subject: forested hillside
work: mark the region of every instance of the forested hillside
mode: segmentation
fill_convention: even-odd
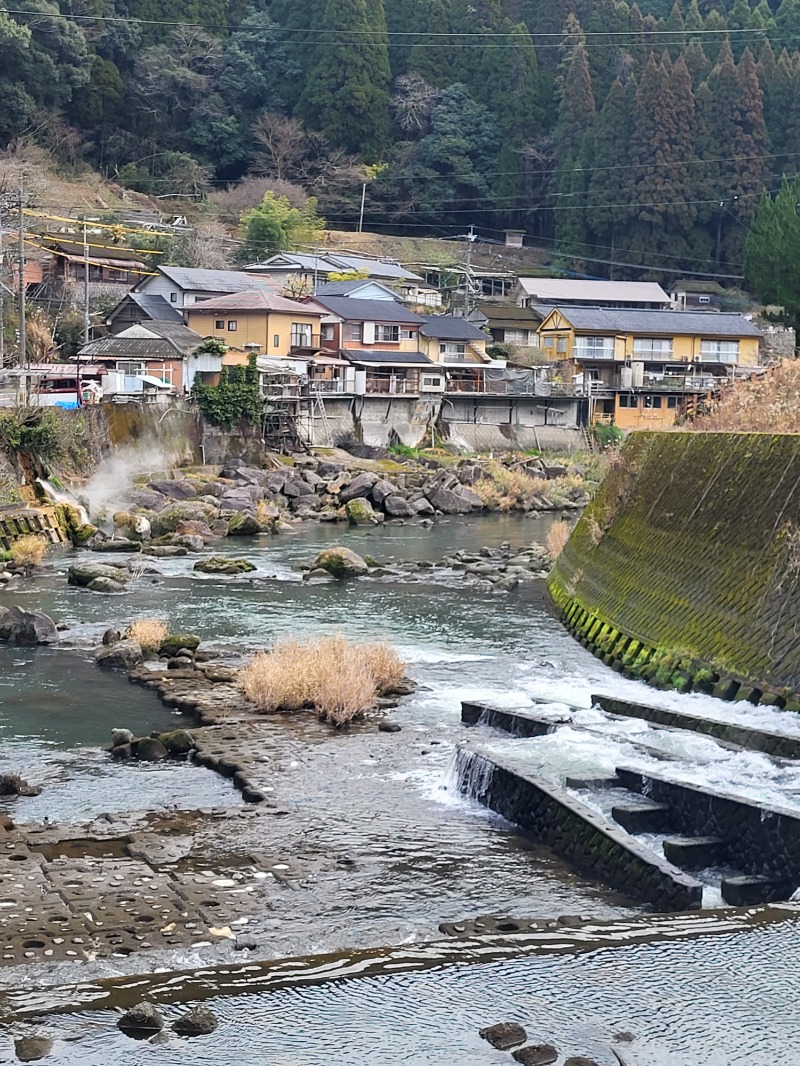
[[[644,0],[643,8],[620,0],[203,0],[13,0],[0,6],[0,149],[23,137],[40,142],[66,167],[95,166],[121,183],[156,196],[219,189],[250,174],[274,179],[279,190],[312,192],[331,225],[347,225],[357,217],[362,182],[367,182],[367,225],[403,232],[459,233],[472,223],[485,232],[521,227],[544,245],[604,273],[603,261],[640,265],[653,273],[689,270],[741,275],[745,239],[764,190],[777,191],[783,175],[796,175],[800,108],[800,0],[783,0],[776,9],[765,0],[690,0]]]

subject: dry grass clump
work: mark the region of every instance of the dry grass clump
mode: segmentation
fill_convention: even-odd
[[[486,464],[484,477],[470,487],[479,496],[489,510],[511,511],[540,508],[546,500],[555,507],[562,507],[570,498],[570,493],[576,489],[589,492],[593,486],[589,486],[583,477],[575,473],[568,473],[560,477],[549,479],[531,475],[520,469],[511,469],[496,462]]]
[[[12,562],[17,565],[22,567],[28,572],[41,563],[48,549],[48,541],[42,536],[35,534],[27,534],[20,537],[11,543],[9,550]]]
[[[357,644],[337,635],[304,642],[293,640],[280,641],[268,652],[260,652],[239,673],[238,684],[244,694],[260,713],[298,710],[305,707],[314,708],[322,718],[338,726],[357,718],[372,707],[378,694],[391,691],[404,678],[405,664],[387,644]]]
[[[126,631],[126,637],[139,644],[142,649],[150,651],[158,650],[169,634],[169,626],[167,622],[161,619],[141,617],[134,620]]]
[[[563,521],[557,521],[551,525],[546,537],[546,546],[552,562],[559,557],[569,538],[570,534],[570,529],[567,523]]]
[[[800,361],[787,360],[770,369],[762,376],[745,381],[734,382],[725,389],[720,399],[695,417],[689,428],[700,431],[793,433],[800,432]]]

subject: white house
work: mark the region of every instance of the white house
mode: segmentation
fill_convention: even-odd
[[[160,266],[156,274],[144,278],[133,288],[132,292],[152,296],[160,296],[173,307],[181,311],[199,301],[262,288],[273,293],[277,291],[274,282],[266,277],[259,277],[257,273],[227,270],[214,270],[168,266]]]

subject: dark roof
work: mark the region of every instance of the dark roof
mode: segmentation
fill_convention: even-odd
[[[257,289],[275,290],[274,282],[269,278],[259,278],[257,273],[247,273],[243,271],[217,270],[168,266],[160,266],[159,271],[182,290],[201,291],[211,293],[234,293]],[[144,288],[148,279],[138,284]]]
[[[144,266],[141,251],[113,244],[108,237],[90,233],[88,237],[88,257],[91,262],[113,261],[132,266]],[[82,238],[63,237],[59,235],[41,236],[40,241],[49,249],[57,250],[71,258],[84,259],[84,244]]]
[[[173,359],[182,358],[202,342],[202,337],[182,324],[161,322],[150,322],[146,324],[132,326],[116,335],[110,335],[90,342],[80,349],[79,355],[98,359],[125,358],[153,359],[158,358]]]
[[[204,300],[197,301],[186,309],[187,313],[202,312],[210,313],[239,311],[244,313],[251,312],[257,313],[282,312],[298,314],[304,313],[309,316],[319,315],[320,312],[299,301],[287,299],[267,290],[257,289],[249,291],[239,292]]]
[[[537,329],[543,319],[554,308],[551,306],[544,307],[540,305],[528,307],[521,307],[505,304],[479,304],[477,310],[485,317],[487,327],[491,329]]]
[[[698,311],[672,311],[616,309],[593,307],[570,307],[557,307],[560,314],[577,330],[595,330],[599,332],[682,335],[693,335],[709,337],[730,337],[761,336],[761,333],[753,323],[740,314]]]
[[[130,292],[113,308],[106,321],[110,322],[117,317],[128,303],[132,303],[139,308],[145,318],[154,321],[168,321],[183,324],[183,318],[180,312],[160,295],[148,295],[144,293]]]
[[[420,352],[389,351],[372,349],[366,350],[351,350],[343,349],[342,353],[351,363],[375,366],[435,366],[433,362]]]
[[[317,285],[316,295],[333,296],[346,296],[366,286],[376,285],[384,289],[392,295],[392,299],[397,299],[396,295],[384,283],[377,279],[371,278],[362,278],[357,280],[326,282]]]
[[[717,282],[709,280],[678,280],[670,288],[670,292],[677,292],[721,295],[726,291]]]
[[[351,298],[344,296],[318,296],[309,298],[331,313],[348,321],[369,321],[381,323],[403,323],[418,324],[423,322],[423,318],[394,301]]]
[[[448,315],[424,316],[424,323],[419,331],[425,337],[457,340],[487,340],[487,334],[472,323],[461,317]]]

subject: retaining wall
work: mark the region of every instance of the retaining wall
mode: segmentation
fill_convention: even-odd
[[[0,513],[0,550],[6,551],[19,537],[33,533],[41,535],[50,543],[67,543],[68,539],[56,507],[6,509]]]
[[[580,869],[637,899],[645,900],[661,911],[694,909],[701,906],[703,885],[642,845],[631,836],[557,786],[522,773],[488,755],[462,748],[457,753],[457,774],[461,791],[523,828]]]
[[[599,492],[581,518],[551,574],[548,588],[564,622],[581,642],[614,668],[664,687],[704,690],[725,698],[737,698],[800,710],[800,642],[796,620],[800,611],[800,435],[689,433],[634,433],[616,459]]]

